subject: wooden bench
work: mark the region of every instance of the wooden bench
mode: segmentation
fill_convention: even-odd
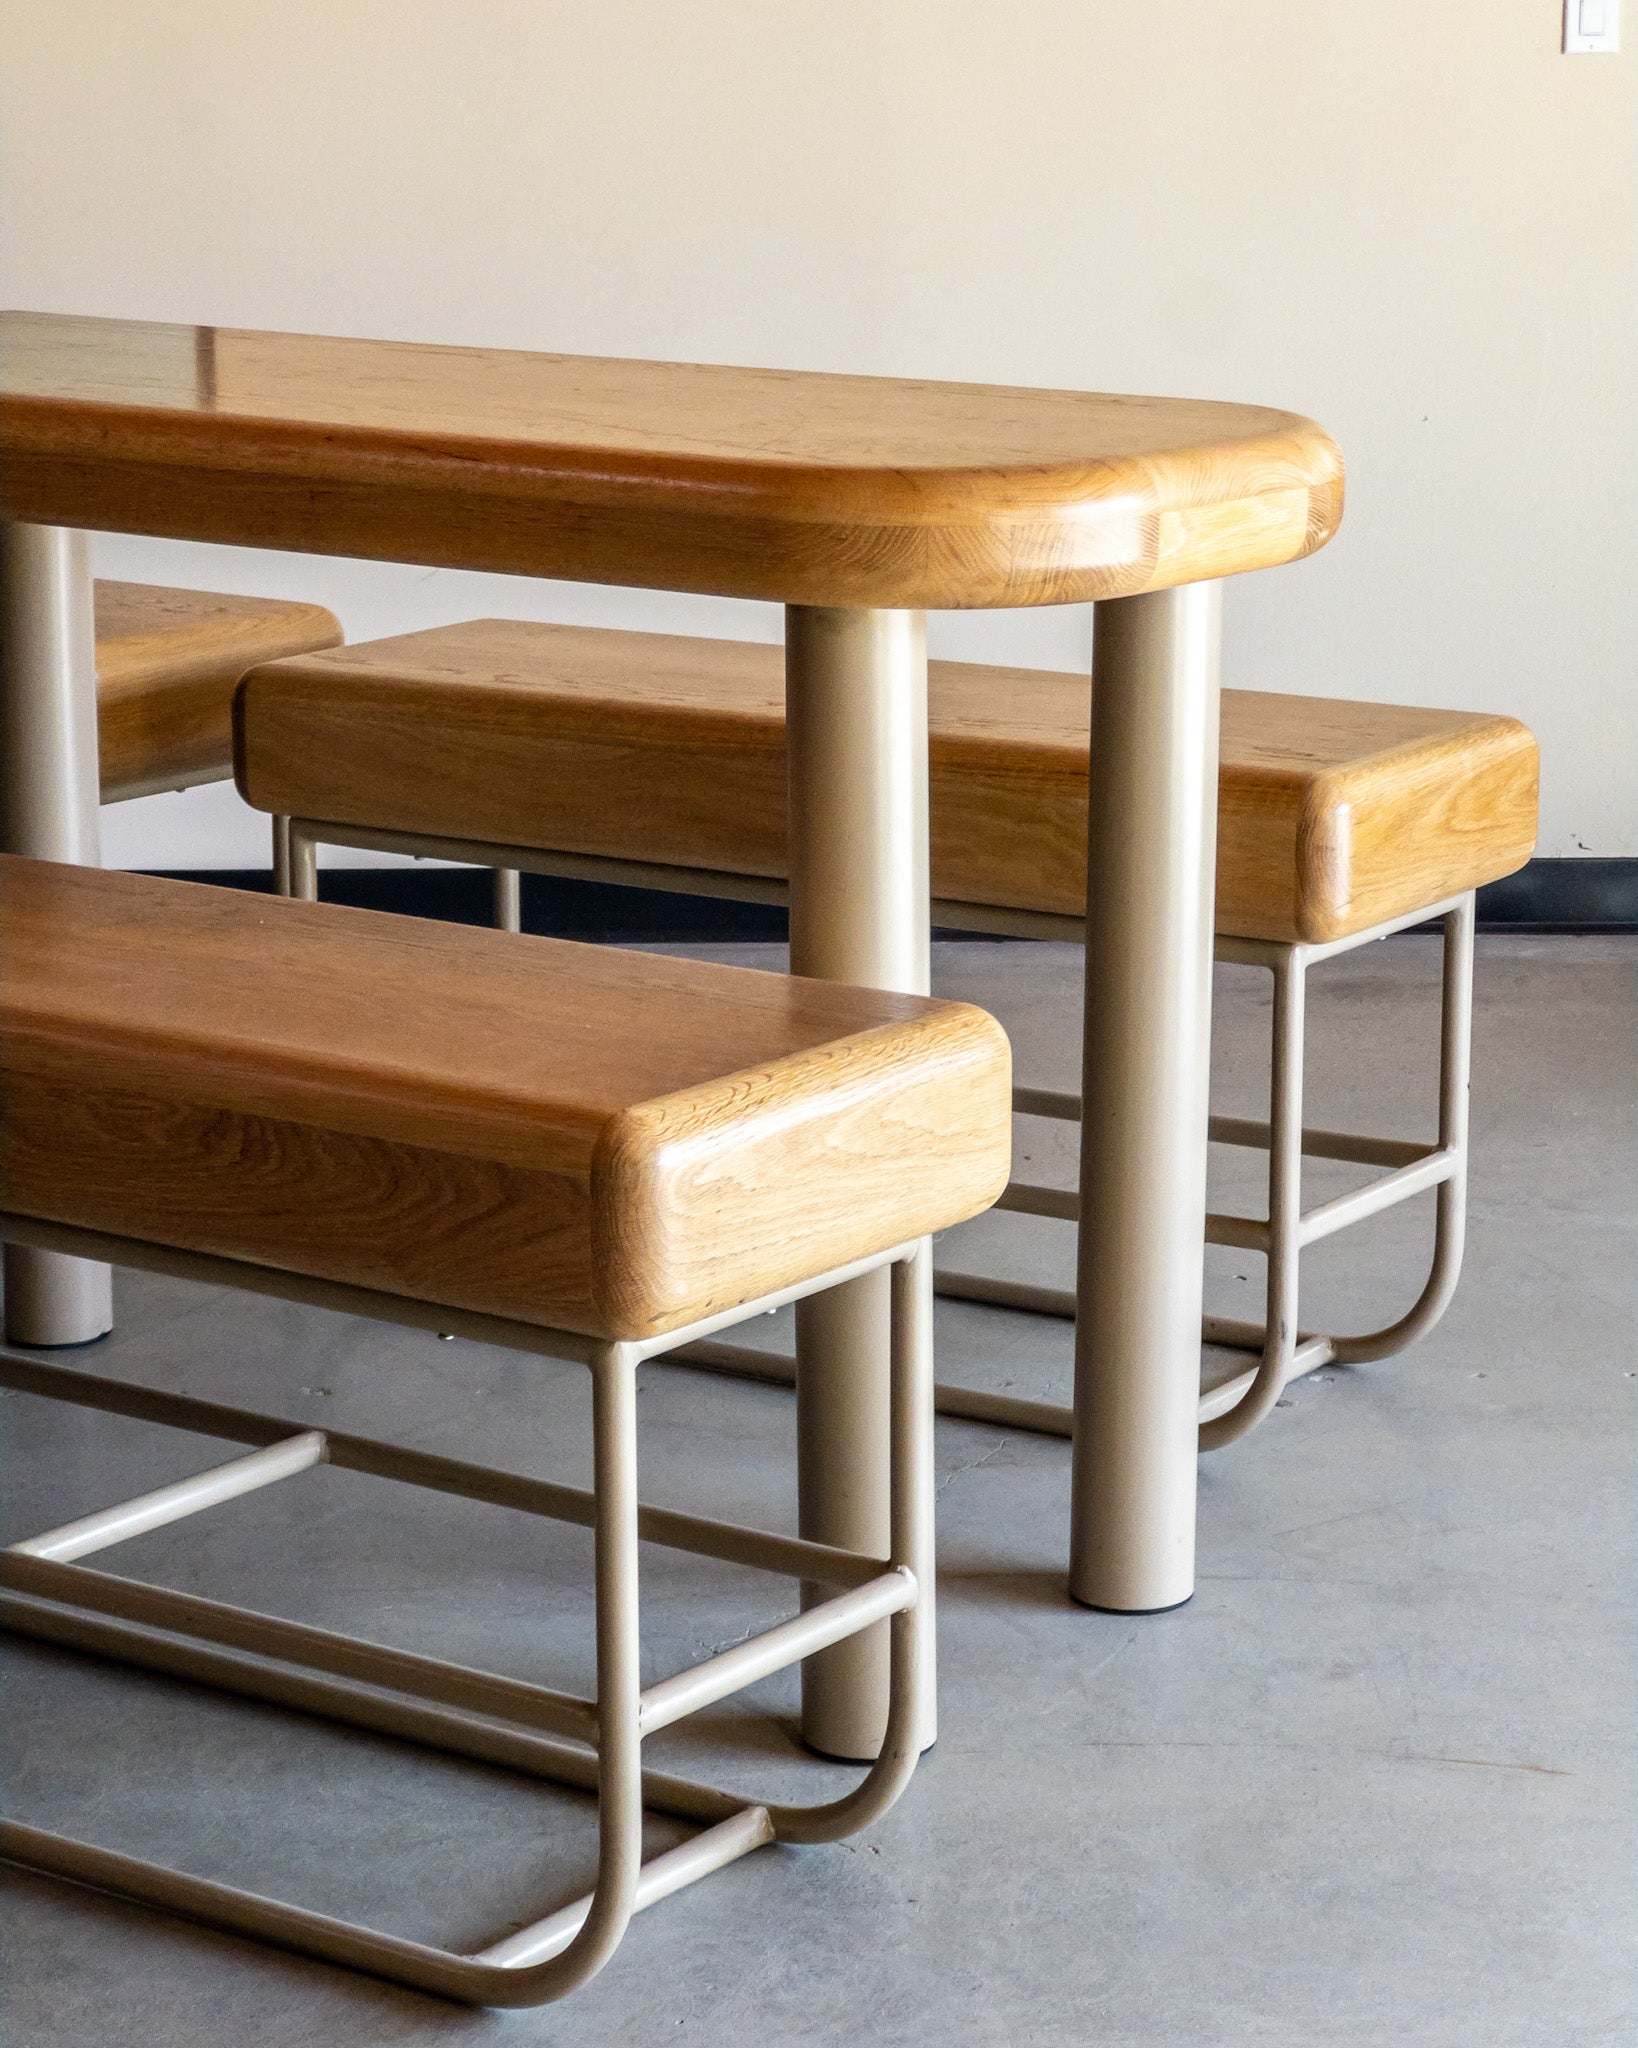
[[[367,828],[773,878],[785,875],[783,652],[778,646],[487,620],[345,647],[249,674],[239,701],[238,785],[247,801],[262,811]],[[1297,943],[1330,943],[1516,870],[1534,848],[1537,756],[1531,733],[1511,718],[1245,691],[1223,693],[1217,927],[1225,933]],[[935,661],[929,665],[932,886],[936,899],[1078,917],[1084,910],[1090,683],[1085,675]]]
[[[984,1209],[1005,1184],[1010,1132],[1009,1050],[994,1020],[964,1005],[60,865],[0,858],[6,974],[0,994],[4,1240],[168,1272],[583,1362],[592,1374],[596,1486],[581,1491],[15,1356],[0,1364],[0,1383],[256,1446],[229,1464],[11,1547],[0,1568],[7,1626],[600,1791],[600,1850],[595,1893],[470,1957],[375,1933],[29,1827],[8,1826],[0,1852],[21,1862],[474,2003],[536,2004],[581,1984],[612,1954],[631,1912],[765,1842],[835,1839],[877,1819],[906,1783],[920,1748],[931,1592],[931,1382],[922,1236]],[[587,1700],[94,1571],[75,1558],[326,1461],[595,1528],[598,1691]],[[637,1504],[634,1368],[679,1343],[889,1264],[895,1298],[893,1540],[879,1557]],[[773,1672],[890,1619],[893,1680],[887,1742],[861,1787],[818,1808],[761,1804],[641,1768],[641,1738]],[[800,1616],[646,1689],[638,1674],[638,1538],[800,1577],[811,1598]],[[642,1865],[643,1802],[705,1829]]]
[[[232,772],[232,702],[235,688],[247,669],[261,662],[339,645],[344,635],[336,618],[321,605],[103,580],[94,585],[102,801],[110,803],[227,778]]]
[[[1207,1238],[1267,1255],[1269,1305],[1261,1325],[1208,1317],[1206,1339],[1232,1357],[1211,1362],[1202,1399],[1202,1444],[1225,1444],[1267,1413],[1287,1378],[1323,1363],[1388,1355],[1432,1327],[1455,1287],[1462,1231],[1473,890],[1518,868],[1534,848],[1538,763],[1533,735],[1510,717],[1230,690],[1223,694],[1216,920],[1219,956],[1268,967],[1277,982],[1269,1120],[1213,1119],[1213,1138],[1270,1151],[1269,1219],[1211,1216]],[[786,864],[782,651],[774,646],[486,620],[281,661],[247,675],[236,706],[236,772],[245,800],[292,826],[298,890],[314,890],[313,848],[324,841],[434,853],[495,864],[501,921],[517,921],[516,870],[622,879],[652,887],[778,899]],[[931,860],[935,920],[948,927],[1078,938],[1084,913],[1091,687],[1087,676],[935,661],[929,667]],[[1446,920],[1439,1138],[1431,1145],[1302,1128],[1304,976],[1314,962],[1434,915]],[[1300,1245],[1433,1185],[1438,1187],[1432,1267],[1414,1309],[1383,1330],[1344,1338],[1299,1332],[1295,1309]],[[1302,1152],[1391,1169],[1359,1195],[1305,1214],[1300,1205]],[[945,1411],[1067,1432],[1068,1410],[944,1387]],[[1069,1293],[944,1271],[944,1292],[1069,1315]],[[1018,1182],[1000,1205],[1073,1222],[1075,1196]],[[1020,1087],[1020,1112],[1079,1119],[1078,1096]],[[757,1369],[787,1377],[789,1363],[758,1353]],[[715,1346],[716,1363],[746,1357]]]

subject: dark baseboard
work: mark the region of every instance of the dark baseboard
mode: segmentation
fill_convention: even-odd
[[[595,942],[641,944],[782,941],[787,937],[787,915],[783,908],[526,874],[522,879],[523,927],[530,933]],[[395,913],[470,924],[489,924],[493,910],[489,870],[416,865],[385,868],[322,868],[319,893],[324,901]],[[270,893],[273,879],[269,870],[168,871],[173,878]]]
[[[533,933],[597,942],[640,944],[784,941],[787,914],[780,908],[577,881],[525,876],[523,882],[524,927]],[[1638,931],[1638,858],[1534,859],[1519,873],[1479,890],[1479,929],[1528,933],[1605,933]],[[476,924],[490,921],[491,890],[487,870],[417,866],[385,868],[335,868],[322,871],[321,891],[325,900],[391,912]],[[192,870],[174,877],[268,893],[272,878],[266,870]]]
[[[1478,890],[1478,927],[1483,930],[1547,933],[1617,933],[1638,931],[1638,857],[1535,858],[1517,873]]]

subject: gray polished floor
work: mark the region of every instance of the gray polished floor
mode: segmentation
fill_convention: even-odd
[[[764,1852],[641,1918],[606,1974],[567,2005],[523,2015],[476,2014],[13,1872],[3,2000],[11,2048],[346,2048],[501,2040],[612,2048],[642,2041],[1134,2048],[1566,2048],[1635,2042],[1631,1423],[1635,1377],[1634,945],[1623,940],[1486,939],[1480,942],[1472,1244],[1464,1287],[1443,1328],[1405,1360],[1301,1382],[1255,1438],[1202,1466],[1199,1595],[1182,1611],[1143,1620],[1072,1610],[1063,1599],[1068,1447],[1029,1435],[941,1423],[942,1738],[898,1811],[843,1848]],[[584,1888],[592,1845],[585,1803],[523,1781],[44,1649],[7,1651],[11,1811],[406,1933],[477,1945]],[[574,1687],[588,1679],[587,1539],[507,1513],[323,1470],[130,1545],[109,1567]],[[118,1331],[87,1366],[557,1476],[585,1470],[586,1396],[577,1371],[154,1278],[124,1278]],[[1433,944],[1410,937],[1322,969],[1312,993],[1312,1119],[1421,1135],[1431,1102]],[[791,1403],[777,1391],[650,1367],[640,1394],[648,1497],[790,1523]],[[213,1443],[6,1394],[7,1526],[13,1538],[212,1462]],[[1073,1082],[1076,958],[1061,948],[944,947],[940,987],[994,1007],[1014,1034],[1022,1073]],[[784,1583],[655,1552],[644,1556],[651,1673],[690,1661],[776,1614]],[[796,1749],[783,1679],[657,1745],[751,1787],[814,1796],[847,1780]],[[1304,1320],[1350,1327],[1390,1314],[1420,1280],[1424,1202],[1316,1251]],[[945,1376],[1063,1394],[1072,1350],[1067,1325],[944,1304],[938,1325]],[[1254,1112],[1267,980],[1241,969],[1219,976],[1218,1106]],[[963,1262],[1066,1279],[1065,1227],[998,1217],[972,1227]],[[1256,1291],[1257,1266],[1227,1252],[1210,1259],[1212,1300],[1231,1314]],[[1025,1124],[1021,1146],[1047,1173],[1066,1171],[1062,1130]]]

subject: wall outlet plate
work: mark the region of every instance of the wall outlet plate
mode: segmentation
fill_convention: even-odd
[[[1620,16],[1621,0],[1565,0],[1562,49],[1565,54],[1617,54],[1620,46]]]

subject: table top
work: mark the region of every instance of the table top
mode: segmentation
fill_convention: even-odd
[[[31,313],[0,315],[0,432],[7,447],[0,510],[7,519],[818,605],[968,608],[1071,602],[1125,595],[1288,562],[1323,546],[1341,518],[1342,458],[1322,428],[1294,414],[1248,405],[319,337]]]

